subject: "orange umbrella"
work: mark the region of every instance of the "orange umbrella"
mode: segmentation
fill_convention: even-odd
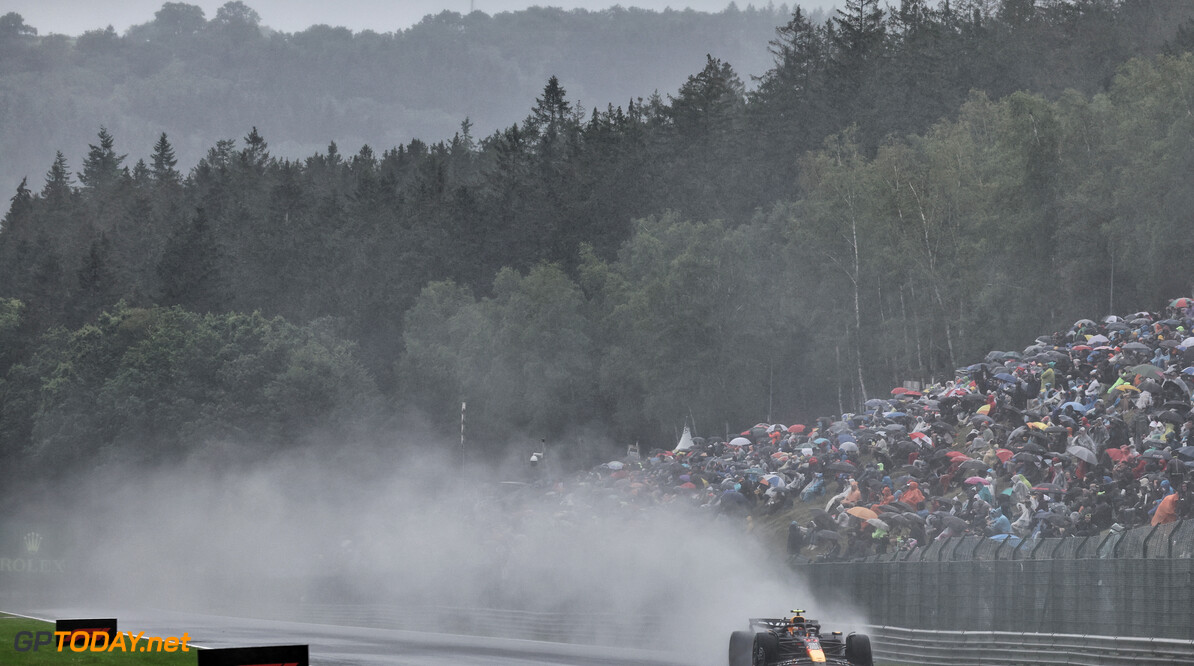
[[[864,507],[858,506],[847,509],[847,513],[863,520],[878,518],[878,514],[876,512]]]

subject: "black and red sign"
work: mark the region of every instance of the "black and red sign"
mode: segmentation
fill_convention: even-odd
[[[206,649],[198,650],[198,666],[309,666],[308,655],[308,645],[282,645],[276,646]]]
[[[81,632],[89,634],[105,633],[110,641],[117,635],[117,618],[105,618],[103,619],[57,619],[55,628],[56,632],[68,632],[72,634]]]

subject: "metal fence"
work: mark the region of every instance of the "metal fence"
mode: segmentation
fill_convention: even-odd
[[[865,629],[870,635],[876,658],[882,663],[915,664],[929,666],[955,666],[959,664],[983,664],[1005,666],[1009,664],[1106,666],[1116,664],[1172,666],[1181,664],[1194,666],[1194,642],[1161,638],[1138,638],[1100,635],[1032,634],[991,631],[929,631],[886,626],[870,626]]]
[[[986,630],[1025,633],[1088,634],[1194,639],[1194,520],[1143,528],[1085,538],[1026,539],[1016,543],[973,537],[947,539],[910,551],[874,556],[861,560],[797,565],[818,598],[835,598],[865,608],[872,623],[927,630]]]

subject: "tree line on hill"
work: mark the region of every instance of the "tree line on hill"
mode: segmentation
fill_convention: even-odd
[[[523,121],[479,139],[465,122],[452,140],[342,153],[335,144],[300,161],[274,157],[255,127],[240,141],[220,141],[185,175],[164,133],[146,159],[130,160],[104,128],[76,167],[59,152],[41,183],[20,183],[0,226],[0,433],[6,459],[61,466],[84,450],[169,457],[209,444],[264,453],[316,436],[348,438],[414,408],[450,436],[467,400],[474,441],[493,450],[522,435],[557,438],[584,428],[627,440],[666,441],[685,422],[712,434],[760,419],[783,423],[846,410],[904,380],[942,377],[996,346],[1019,346],[1080,314],[1152,306],[1191,290],[1183,265],[1194,241],[1184,229],[1194,194],[1190,181],[1194,65],[1181,24],[1194,9],[1166,2],[1004,2],[988,13],[910,1],[885,14],[873,0],[851,0],[829,23],[814,26],[797,10],[771,43],[776,62],[750,92],[730,65],[712,56],[673,93],[590,110],[569,100],[563,80],[551,76]],[[1096,25],[1121,49],[1106,61],[1078,57]],[[1167,43],[1133,29],[1164,16],[1172,27]],[[1051,47],[1025,53],[1028,38],[1049,34]]]
[[[418,138],[428,141],[450,136],[466,116],[485,135],[518,119],[551,74],[566,80],[573,99],[600,105],[679,86],[709,51],[734,63],[742,72],[759,73],[768,68],[767,40],[788,13],[786,7],[729,9],[716,13],[670,10],[659,12],[619,7],[595,12],[541,7],[497,14],[441,12],[405,29],[383,32],[317,25],[293,34],[270,29],[249,5],[233,0],[208,17],[200,6],[168,1],[148,21],[120,33],[109,27],[74,37],[41,34],[14,12],[0,21],[0,98],[5,100],[6,122],[0,124],[0,181],[5,189],[45,169],[47,150],[83,147],[102,123],[126,145],[146,151],[161,132],[167,132],[181,161],[190,167],[219,139],[243,136],[254,125],[270,138],[276,154],[294,159],[323,149],[331,138],[354,151],[364,143],[384,148]]]

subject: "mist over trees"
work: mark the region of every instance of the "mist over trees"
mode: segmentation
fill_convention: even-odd
[[[7,191],[25,176],[36,178],[44,169],[46,147],[71,151],[90,140],[101,123],[128,146],[148,146],[163,130],[188,169],[218,140],[242,136],[249,127],[258,126],[280,156],[298,158],[323,149],[331,139],[354,150],[364,143],[387,148],[416,138],[432,142],[450,136],[466,117],[485,135],[518,119],[551,74],[567,81],[572,100],[603,106],[678,86],[709,51],[729,60],[743,71],[758,74],[770,66],[766,45],[775,25],[785,19],[787,7],[731,9],[717,13],[614,8],[595,12],[538,7],[500,14],[442,12],[404,30],[376,32],[317,25],[293,34],[271,30],[248,4],[232,0],[208,17],[200,6],[168,1],[148,20],[122,34],[101,27],[79,36],[45,35],[13,13],[0,28],[0,108],[5,109],[0,129],[0,182]]]
[[[342,150],[334,143],[300,160],[275,157],[265,134],[250,123],[242,139],[216,141],[192,169],[183,169],[169,134],[160,132],[135,161],[118,133],[101,127],[80,162],[47,154],[45,178],[20,182],[0,226],[0,445],[13,470],[67,462],[80,446],[117,452],[136,445],[166,456],[216,443],[233,448],[292,446],[313,428],[345,439],[365,424],[414,408],[450,438],[467,399],[474,443],[493,452],[522,437],[558,438],[584,428],[626,442],[668,443],[682,423],[714,435],[765,418],[786,423],[853,407],[904,379],[940,379],[994,347],[1018,347],[1076,317],[1157,306],[1192,289],[1182,262],[1194,249],[1187,222],[1194,207],[1191,24],[1194,8],[1183,1],[930,3],[907,0],[890,13],[871,0],[851,0],[828,22],[814,24],[797,10],[774,32],[772,66],[750,88],[731,64],[712,54],[673,91],[595,107],[576,103],[566,77],[548,76],[520,122],[478,138],[466,121],[450,140]]]

